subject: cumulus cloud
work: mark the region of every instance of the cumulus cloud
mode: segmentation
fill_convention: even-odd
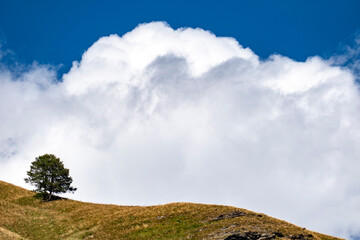
[[[0,174],[4,180],[23,186],[22,180],[35,157],[45,153],[53,153],[62,159],[70,171],[78,191],[72,197],[81,200],[106,203],[147,205],[179,201],[228,204],[266,213],[314,230],[345,237],[359,234],[360,182],[358,175],[360,168],[360,99],[354,73],[346,67],[335,66],[333,61],[311,56],[303,63],[276,54],[263,61],[248,48],[243,48],[235,39],[220,37],[201,29],[182,28],[175,30],[161,22],[140,25],[121,37],[113,35],[99,39],[84,53],[80,62],[74,62],[72,68],[60,81],[56,81],[56,70],[49,66],[35,65],[16,75],[4,66],[0,72]]]

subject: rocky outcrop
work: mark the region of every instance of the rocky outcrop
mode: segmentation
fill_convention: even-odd
[[[315,238],[310,234],[306,235],[302,234],[286,236],[279,232],[269,233],[247,232],[244,232],[246,233],[236,233],[228,236],[223,240],[269,240],[277,238],[285,238],[293,240],[314,240]]]
[[[233,212],[232,212],[228,214],[222,214],[217,217],[214,219],[211,220],[213,221],[217,221],[221,220],[234,218],[244,216],[246,215],[246,212],[239,211],[235,211]]]

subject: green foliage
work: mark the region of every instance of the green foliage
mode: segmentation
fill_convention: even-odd
[[[32,162],[30,167],[30,171],[27,172],[28,178],[24,178],[25,182],[32,184],[36,187],[35,191],[39,193],[42,197],[44,199],[50,200],[54,198],[53,193],[64,193],[69,191],[72,192],[76,191],[77,189],[71,186],[73,180],[69,175],[69,169],[65,168],[62,161],[53,154],[46,154],[36,158],[36,160]]]

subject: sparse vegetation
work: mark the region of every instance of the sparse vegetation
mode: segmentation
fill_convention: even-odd
[[[137,206],[122,206],[86,203],[67,199],[62,199],[45,202],[35,197],[34,193],[16,186],[0,181],[0,239],[27,239],[31,240],[44,239],[152,239],[260,239],[318,239],[329,240],[337,238],[313,232],[277,219],[243,209],[226,206],[184,203],[175,203],[158,206],[141,207]]]

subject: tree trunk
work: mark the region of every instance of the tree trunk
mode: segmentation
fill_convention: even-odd
[[[47,201],[50,201],[52,197],[52,192],[49,192],[49,195]]]
[[[48,201],[50,201],[52,197],[53,190],[54,178],[55,177],[51,176],[51,183],[49,192]]]

